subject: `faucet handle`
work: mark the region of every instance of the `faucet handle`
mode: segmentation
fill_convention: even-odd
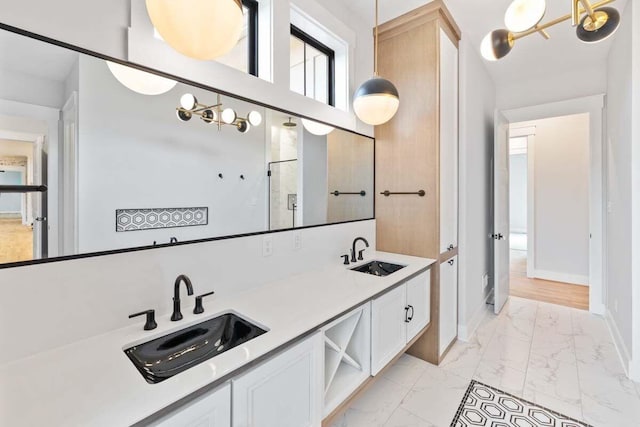
[[[365,250],[366,249],[363,249],[358,252],[358,260],[363,260],[363,254]]]
[[[196,295],[195,302],[195,306],[193,312],[195,314],[200,314],[204,312],[203,302],[203,298],[214,294],[216,292],[214,291],[207,293],[197,296]]]
[[[347,254],[343,255],[341,255],[341,258],[343,258],[343,263],[344,265],[348,265],[350,264],[349,259],[349,255]]]
[[[128,317],[131,318],[137,317],[139,316],[146,315],[146,321],[143,329],[146,330],[152,330],[156,328],[157,324],[155,320],[155,310],[151,309],[145,311],[129,315]]]

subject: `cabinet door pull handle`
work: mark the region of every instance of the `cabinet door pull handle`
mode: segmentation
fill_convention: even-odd
[[[452,259],[448,261],[448,264],[452,266],[454,265],[455,261]]]
[[[454,245],[452,244],[450,244],[447,249],[449,251],[453,251],[454,249]]]
[[[414,307],[412,305],[408,305],[408,309],[412,310],[411,311],[411,313],[409,317],[408,318],[408,322],[411,322],[413,320],[414,314]]]
[[[409,323],[411,320],[409,316],[408,315],[409,310],[410,306],[406,306],[405,309],[405,323]]]

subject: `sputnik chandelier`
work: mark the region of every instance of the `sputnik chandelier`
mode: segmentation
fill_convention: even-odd
[[[546,12],[546,0],[514,0],[505,13],[505,23],[506,29],[498,29],[491,32],[482,40],[481,51],[484,58],[491,61],[495,61],[504,57],[511,51],[518,39],[537,33],[546,39],[551,38],[545,29],[570,20],[576,31],[577,38],[586,43],[596,43],[604,40],[611,36],[616,31],[620,24],[620,14],[617,9],[605,6],[616,0],[603,0],[593,4],[588,0],[571,0],[571,13],[545,23],[541,24]]]
[[[231,108],[223,109],[223,105],[219,93],[217,96],[217,103],[213,105],[200,104],[194,95],[187,93],[182,96],[180,100],[180,106],[176,108],[176,112],[178,119],[184,122],[190,121],[195,116],[199,116],[206,124],[216,124],[218,129],[221,130],[223,125],[230,125],[236,127],[239,132],[244,133],[248,132],[252,126],[259,126],[262,122],[262,115],[257,111],[252,111],[244,118],[237,115],[236,111]]]

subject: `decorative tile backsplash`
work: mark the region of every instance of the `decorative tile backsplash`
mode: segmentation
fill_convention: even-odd
[[[202,226],[208,224],[208,207],[196,207],[194,208],[163,208],[141,209],[120,209],[116,210],[116,232],[120,232],[179,227]]]

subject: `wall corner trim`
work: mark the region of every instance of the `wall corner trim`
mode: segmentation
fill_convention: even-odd
[[[486,307],[487,301],[492,294],[488,294],[482,301],[471,318],[466,324],[458,324],[458,339],[465,342],[469,342],[475,335],[479,327],[489,312]]]

